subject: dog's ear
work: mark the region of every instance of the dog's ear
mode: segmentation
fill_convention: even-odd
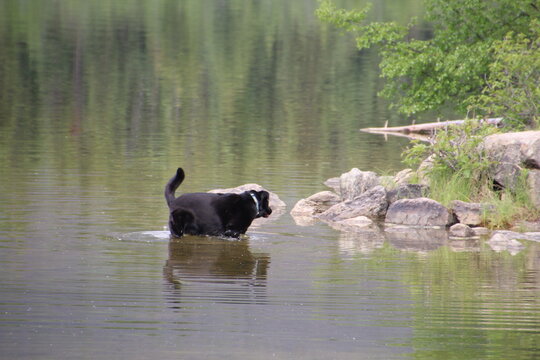
[[[269,201],[269,193],[266,191],[259,191],[258,194],[261,201],[261,202],[266,203]]]

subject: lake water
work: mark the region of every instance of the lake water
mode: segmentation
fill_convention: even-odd
[[[356,167],[387,174],[403,168],[399,157],[408,140],[359,133],[361,127],[404,124],[410,121],[394,113],[375,95],[380,88],[376,53],[355,51],[353,39],[319,23],[315,16],[316,0],[204,1],[5,1],[0,2],[0,311],[0,358],[5,359],[429,359],[532,359],[540,357],[540,245],[529,242],[520,253],[495,252],[481,239],[466,241],[449,240],[443,231],[402,234],[342,231],[321,223],[301,227],[287,214],[298,200],[325,189],[322,181]],[[251,228],[244,240],[192,237],[170,241],[166,228],[168,213],[162,193],[164,185],[180,165],[188,174],[179,191],[203,191],[255,182],[280,195],[288,211],[268,222]],[[374,1],[372,17],[403,22],[422,13],[421,1]],[[359,6],[362,1],[339,1],[342,6]]]

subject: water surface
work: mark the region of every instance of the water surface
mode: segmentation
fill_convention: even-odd
[[[323,181],[355,167],[387,173],[402,169],[400,153],[408,141],[360,133],[361,127],[408,123],[375,95],[380,86],[376,53],[355,51],[352,39],[320,24],[313,14],[317,1],[52,1],[30,2],[7,0],[0,3],[0,264],[0,359],[109,359],[113,358],[252,359],[400,359],[532,359],[538,356],[540,339],[540,250],[538,244],[527,243],[525,250],[515,255],[494,251],[481,239],[466,241],[449,240],[444,232],[412,232],[344,231],[320,223],[301,227],[286,213],[248,231],[247,237],[240,240],[199,237],[170,241],[166,228],[168,214],[162,193],[166,182],[181,165],[188,175],[180,191],[203,191],[255,182],[278,194],[290,210],[297,200],[324,189]],[[373,18],[405,22],[422,11],[421,1],[375,1]],[[363,2],[340,1],[350,7]]]

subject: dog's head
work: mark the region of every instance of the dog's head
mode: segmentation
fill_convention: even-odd
[[[269,206],[269,193],[266,191],[257,191],[251,190],[253,191],[249,191],[249,192],[251,196],[255,201],[255,205],[257,206],[257,213],[256,218],[263,217],[267,218],[268,217],[269,217],[272,212],[271,208]]]

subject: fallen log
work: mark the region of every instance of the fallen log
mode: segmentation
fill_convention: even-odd
[[[432,134],[436,131],[447,127],[451,125],[459,125],[464,123],[467,121],[474,121],[472,120],[453,120],[449,121],[435,122],[430,123],[418,124],[414,124],[406,126],[400,126],[392,127],[364,128],[360,130],[362,131],[372,133],[393,134],[391,133],[414,134],[422,134],[427,135]],[[476,121],[482,122],[487,124],[498,125],[502,122],[502,118],[491,118],[487,119],[481,119]]]

